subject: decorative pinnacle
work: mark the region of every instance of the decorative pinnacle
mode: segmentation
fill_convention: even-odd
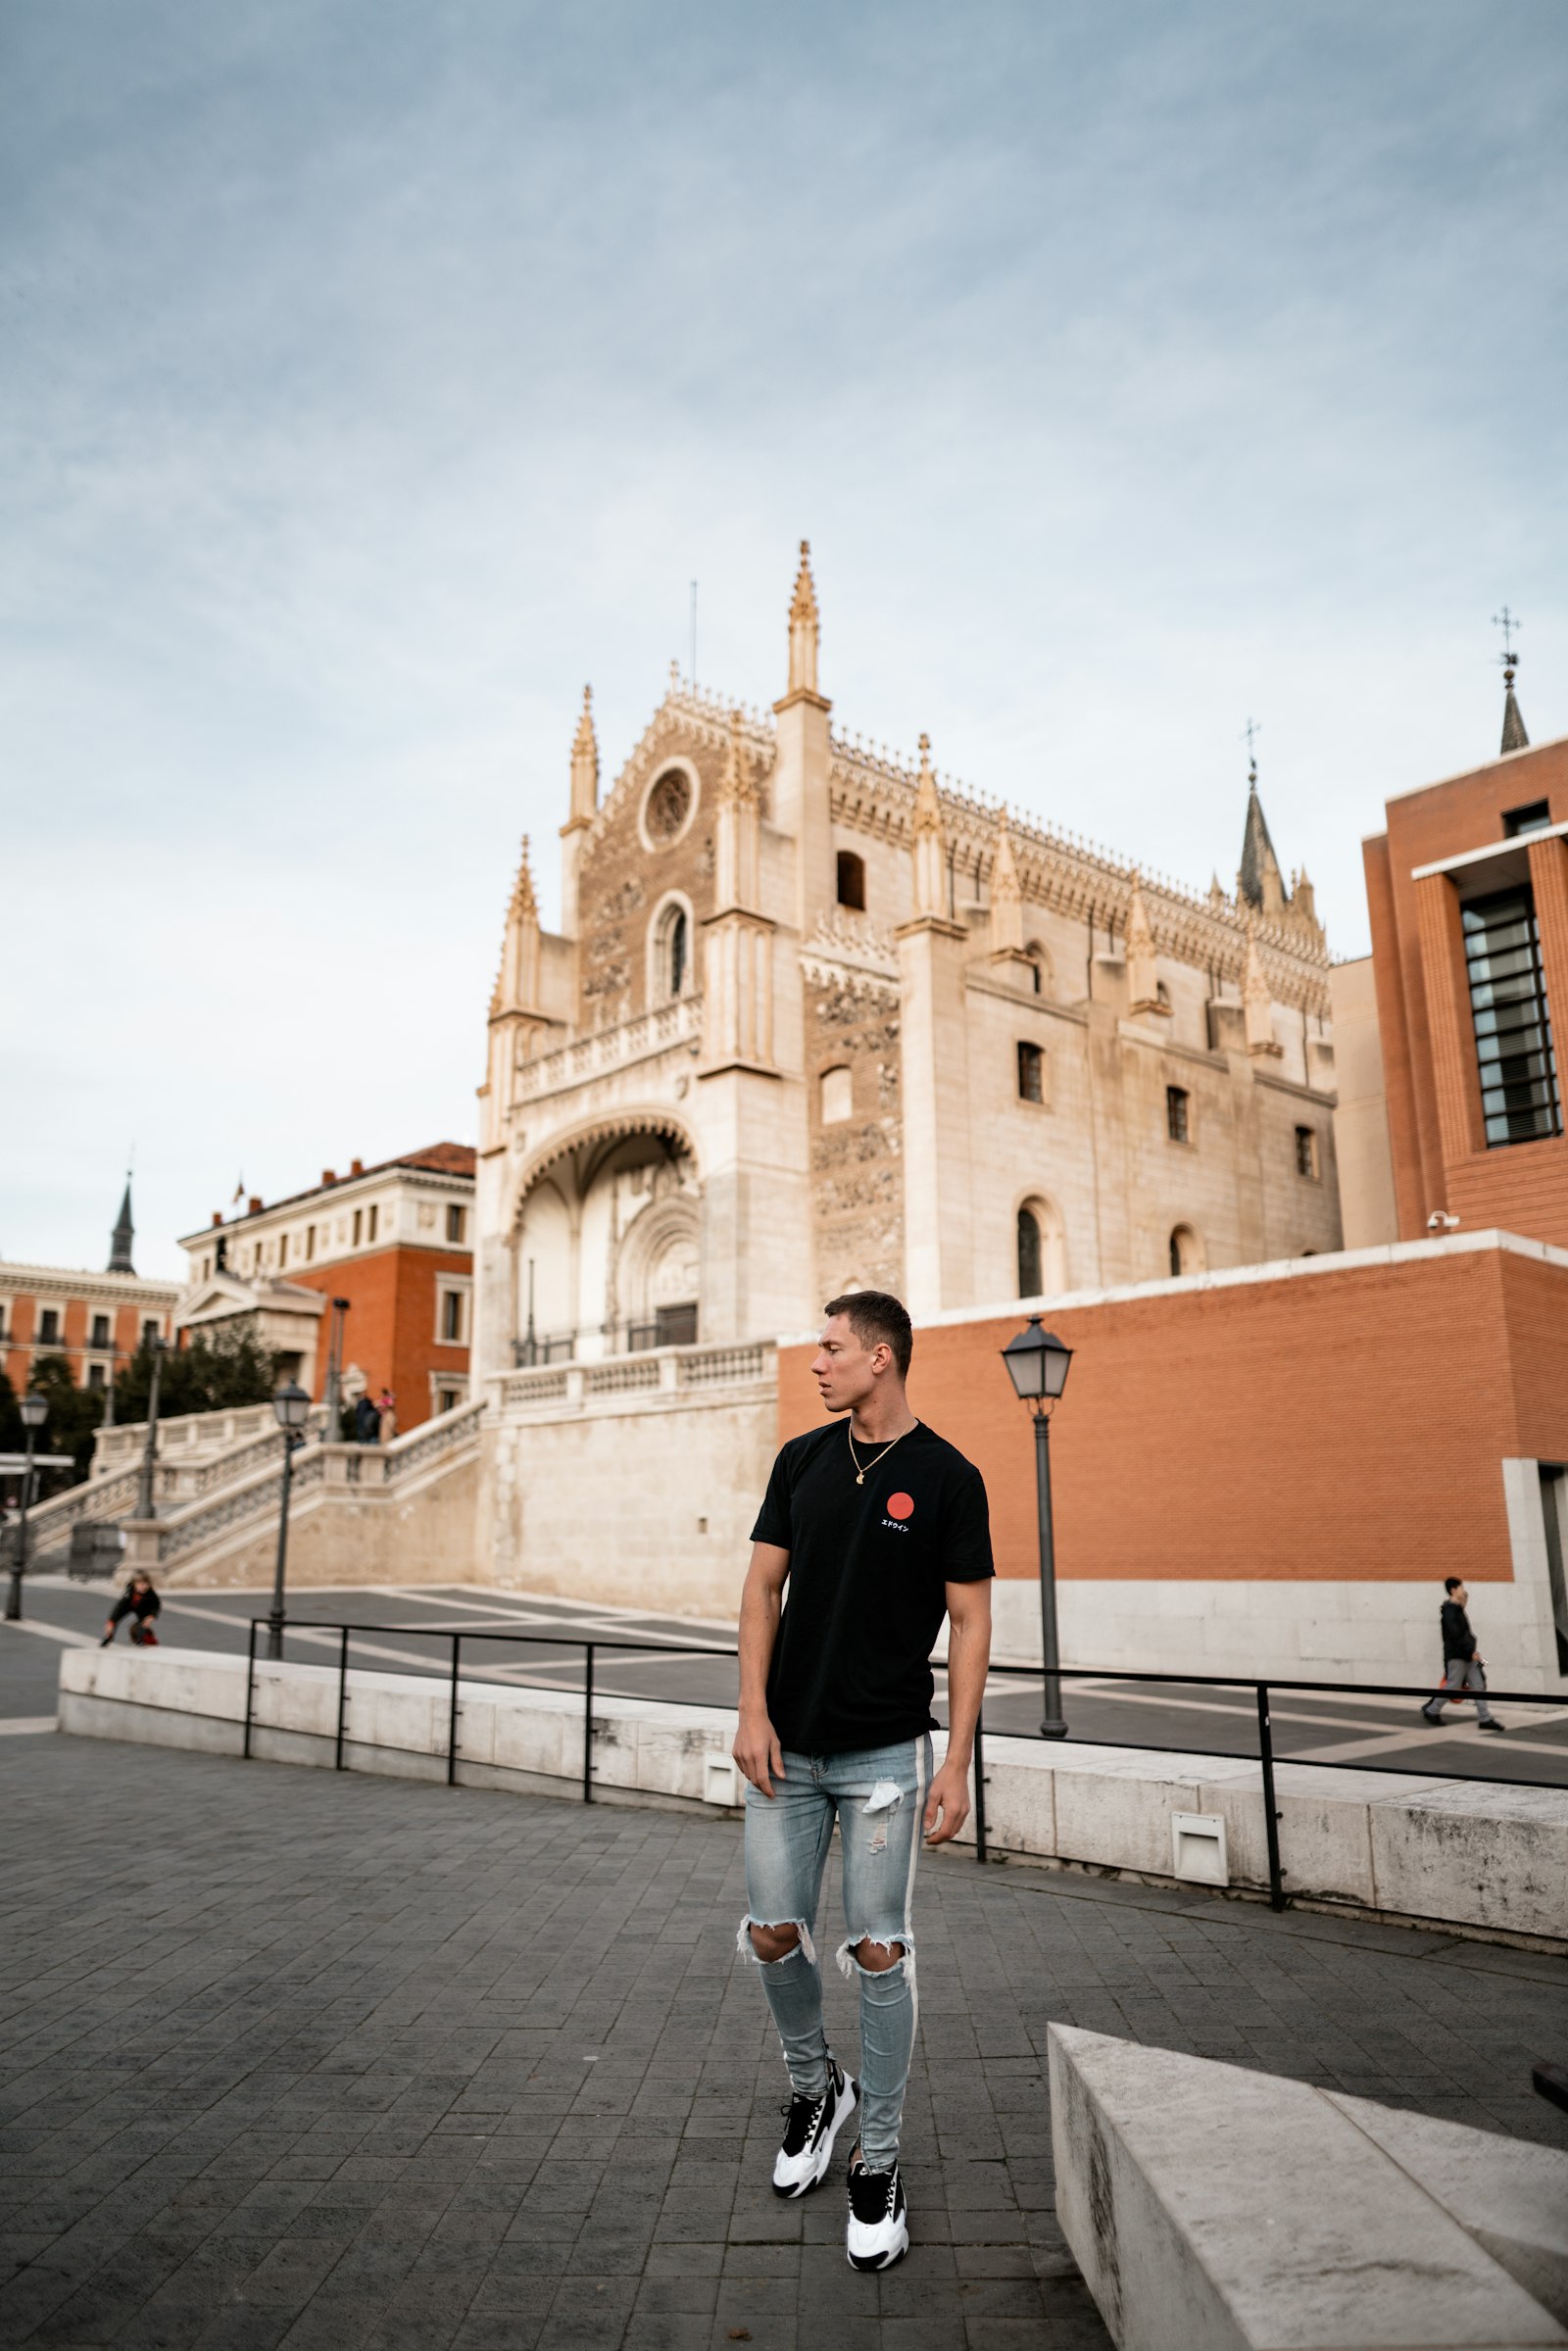
[[[809,560],[809,542],[804,538],[800,543],[800,564],[790,611],[790,620],[815,622],[819,616]]]
[[[944,829],[940,803],[934,774],[930,762],[930,738],[923,732],[919,738],[919,766],[913,823],[915,834],[934,833],[940,835]]]
[[[513,914],[524,918],[537,918],[537,904],[531,875],[529,836],[525,833],[522,837],[518,870],[513,897]]]

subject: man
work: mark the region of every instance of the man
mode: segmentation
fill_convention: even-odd
[[[133,1618],[129,1638],[134,1645],[158,1645],[153,1621],[161,1611],[162,1603],[145,1570],[133,1574],[107,1619],[101,1645],[110,1645],[115,1639],[119,1624],[127,1616]]]
[[[1445,1580],[1446,1598],[1441,1607],[1441,1625],[1445,1664],[1444,1687],[1421,1708],[1423,1719],[1433,1726],[1440,1724],[1447,1690],[1474,1690],[1479,1729],[1501,1736],[1506,1729],[1492,1713],[1486,1697],[1485,1665],[1467,1616],[1468,1590],[1460,1578],[1450,1576]]]
[[[824,2178],[838,2133],[858,2105],[861,2134],[849,2168],[848,2259],[859,2270],[888,2268],[908,2250],[906,2202],[899,2169],[899,2135],[916,2025],[915,1947],[910,1912],[918,1845],[952,1839],[969,1814],[967,1773],[989,1659],[993,1565],[985,1489],[977,1469],[910,1412],[905,1387],[913,1345],[909,1317],[897,1298],[866,1290],[830,1300],[812,1372],[828,1413],[849,1416],[788,1443],[778,1455],[757,1524],[741,1604],[739,1727],[733,1753],[748,1782],[745,1837],[748,1909],[737,1942],[758,1961],[790,2074],[792,2097],[772,2183],[780,2196],[802,2196]],[[857,2082],[836,2062],[826,2042],[813,1929],[834,1819],[839,1821],[848,1937],[836,1954],[843,1974],[858,1984],[862,2073]],[[943,1767],[932,1777],[930,1655],[946,1613],[949,1619],[949,1743]]]

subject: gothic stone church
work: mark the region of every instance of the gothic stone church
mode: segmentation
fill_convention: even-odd
[[[823,1298],[855,1285],[894,1288],[919,1319],[974,1303],[1043,1298],[1338,1248],[1327,953],[1304,875],[1286,886],[1252,783],[1236,892],[1191,896],[1054,828],[1016,819],[936,776],[924,736],[914,767],[839,730],[819,683],[817,601],[805,546],[789,613],[787,687],[768,714],[741,711],[676,678],[606,797],[587,695],[571,753],[560,936],[541,930],[524,844],[490,1010],[478,1175],[476,1393],[487,1393],[497,1572],[539,1582],[542,1487],[525,1510],[504,1424],[578,1424],[557,1466],[598,1458],[585,1423],[637,1397],[716,1407],[721,1391],[747,1389],[758,1347],[814,1325]]]

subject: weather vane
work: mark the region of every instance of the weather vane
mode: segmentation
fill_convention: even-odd
[[[1248,742],[1250,760],[1250,780],[1255,784],[1257,775],[1255,752],[1255,738],[1262,731],[1261,724],[1250,716],[1244,731],[1244,739]]]
[[[1503,649],[1499,659],[1505,671],[1507,682],[1512,683],[1512,674],[1517,666],[1518,655],[1512,640],[1514,634],[1522,624],[1518,617],[1512,614],[1505,603],[1498,614],[1494,615],[1493,624],[1501,629],[1503,636]]]

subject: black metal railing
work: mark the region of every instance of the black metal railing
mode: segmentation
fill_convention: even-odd
[[[285,1631],[334,1632],[340,1635],[334,1768],[344,1769],[350,1638],[354,1635],[446,1640],[450,1644],[446,1784],[455,1785],[459,1760],[460,1664],[463,1642],[577,1649],[584,1658],[582,1801],[594,1801],[593,1769],[595,1660],[599,1651],[736,1660],[739,1650],[702,1642],[691,1644],[526,1632],[357,1624],[291,1618]],[[1058,1667],[1052,1670],[1060,1680],[1151,1684],[1192,1689],[1250,1690],[1254,1694],[1271,1908],[1283,1911],[1288,1901],[1280,1848],[1276,1768],[1312,1765],[1315,1758],[1275,1756],[1270,1702],[1274,1693],[1302,1693],[1340,1697],[1398,1697],[1430,1702],[1440,1693],[1435,1688],[1118,1669]],[[988,1858],[984,1711],[976,1721],[973,1760],[976,1859],[983,1864]],[[252,1756],[257,1635],[267,1619],[249,1619],[242,1754]],[[1561,1695],[1490,1690],[1443,1692],[1449,1703],[1484,1696],[1490,1704],[1563,1706]],[[1147,1741],[1099,1738],[1081,1743],[1161,1753],[1214,1754],[1170,1739]],[[1541,1787],[1542,1781],[1423,1769],[1421,1776],[1469,1784]],[[988,1680],[1044,1681],[1041,1667],[992,1664]],[[1403,1775],[1409,1765],[1348,1761],[1324,1768]],[[712,1706],[709,1699],[666,1698],[660,1704]],[[1052,1743],[1070,1748],[1071,1739]]]

